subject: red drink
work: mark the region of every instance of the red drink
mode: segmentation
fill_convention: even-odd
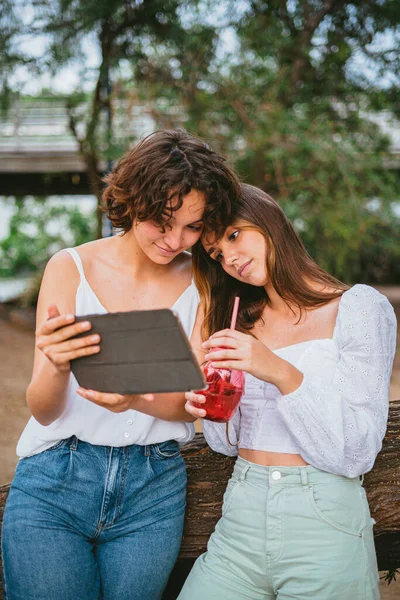
[[[203,370],[208,386],[206,390],[196,392],[204,396],[206,400],[205,404],[193,403],[198,408],[205,409],[207,413],[204,418],[208,420],[221,423],[229,421],[234,415],[238,408],[240,400],[244,390],[245,377],[242,371],[211,367],[211,360],[205,364]],[[222,348],[214,348],[217,350]]]

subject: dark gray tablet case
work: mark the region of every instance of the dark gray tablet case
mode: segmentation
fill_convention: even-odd
[[[99,353],[71,361],[71,369],[81,387],[98,391],[125,394],[169,392],[181,392],[191,390],[200,390],[206,386],[201,370],[177,316],[170,309],[109,313],[102,315],[89,315],[77,317],[76,322],[89,320],[93,324],[89,334],[98,333],[101,337]],[[87,331],[78,337],[89,335]]]

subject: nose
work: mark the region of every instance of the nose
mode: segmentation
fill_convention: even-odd
[[[235,251],[233,250],[231,250],[227,252],[225,250],[224,254],[225,258],[225,262],[227,266],[233,266],[237,260],[237,256]]]
[[[174,227],[165,233],[164,237],[164,241],[169,248],[170,249],[175,251],[181,249],[182,237],[182,230],[178,228]]]

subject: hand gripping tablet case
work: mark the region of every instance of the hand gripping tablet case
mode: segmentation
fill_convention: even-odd
[[[76,317],[76,322],[89,320],[92,325],[90,332],[85,332],[76,337],[97,333],[101,336],[100,353],[71,360],[71,369],[81,387],[98,391],[125,394],[157,393],[162,392],[179,392],[204,389],[205,380],[184,331],[176,314],[168,309],[155,310],[135,311]]]

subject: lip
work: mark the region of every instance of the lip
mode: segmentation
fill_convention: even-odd
[[[244,264],[239,268],[238,272],[239,276],[243,276],[246,271],[247,271],[250,264],[251,264],[252,260],[250,260]]]
[[[163,253],[166,255],[172,255],[177,253],[179,251],[175,250],[168,250],[164,248],[159,246],[158,244],[154,243],[157,248]]]

